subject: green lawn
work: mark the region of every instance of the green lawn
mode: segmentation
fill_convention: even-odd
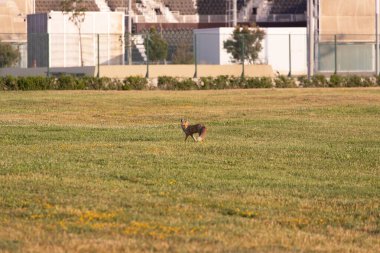
[[[116,92],[76,91],[0,92],[0,252],[131,252],[135,251],[198,252],[377,252],[380,247],[380,88],[362,89],[286,89],[171,92],[167,91]],[[204,123],[208,128],[208,135],[204,143],[185,142],[179,123],[183,116],[193,123]]]

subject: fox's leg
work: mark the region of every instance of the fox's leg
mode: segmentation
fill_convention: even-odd
[[[193,135],[193,133],[191,136],[196,143],[197,141],[197,140]]]
[[[188,135],[186,135],[185,140],[186,143],[188,137],[190,136]]]

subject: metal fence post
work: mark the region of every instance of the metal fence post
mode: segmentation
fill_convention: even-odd
[[[146,76],[144,77],[149,78],[149,42],[150,38],[149,33],[147,33],[146,38],[146,58],[147,56],[146,63],[146,68],[147,66],[146,72]]]
[[[242,36],[242,50],[241,48],[242,54],[242,72],[241,77],[244,78],[245,76],[245,38],[243,34]]]
[[[375,0],[375,69],[376,75],[379,75],[379,70],[380,66],[379,59],[379,15],[380,9],[379,11],[380,5],[379,0]]]
[[[292,49],[292,45],[291,34],[289,34],[289,71],[288,76],[291,77],[292,75],[292,51],[291,53]]]
[[[50,44],[49,33],[47,33],[47,77],[50,77]]]
[[[337,51],[338,51],[337,48],[337,36],[335,33],[334,38],[334,74],[337,74],[338,71],[337,67],[338,69],[338,65],[337,60],[338,62]]]
[[[100,36],[101,35],[97,34],[97,65],[98,69],[97,74],[97,78],[101,77],[100,76]]]
[[[194,74],[194,78],[197,78],[198,76],[198,71],[197,56],[197,37],[195,33],[193,37],[194,56],[195,70]]]

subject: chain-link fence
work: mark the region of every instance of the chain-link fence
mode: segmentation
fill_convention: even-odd
[[[341,34],[337,35],[322,35],[319,37],[319,41],[317,49],[318,57],[318,70],[322,72],[347,73],[354,72],[375,72],[376,50],[375,41],[377,36],[373,35],[358,35]]]
[[[12,67],[17,68],[47,68],[47,75],[50,68],[61,68],[112,65],[147,65],[165,65],[180,64],[193,65],[196,73],[197,65],[204,64],[222,65],[231,64],[242,64],[242,71],[244,75],[244,64],[270,64],[276,73],[294,75],[306,75],[308,66],[307,59],[307,34],[266,34],[261,42],[261,48],[253,61],[247,53],[252,53],[252,41],[243,36],[234,42],[234,50],[227,52],[226,47],[226,41],[233,40],[231,33],[220,33],[198,32],[202,30],[180,29],[172,30],[149,30],[133,35],[123,34],[46,34],[42,33],[34,34],[0,34],[0,68]],[[315,73],[375,73],[376,59],[375,35],[320,35],[315,43]]]

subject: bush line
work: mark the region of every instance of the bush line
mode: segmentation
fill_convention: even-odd
[[[206,77],[202,77],[198,79],[184,78],[178,78],[166,76],[162,76],[155,80],[149,80],[140,76],[130,76],[122,80],[104,77],[100,78],[94,77],[77,77],[69,75],[65,75],[58,77],[14,77],[12,76],[0,77],[0,90],[102,90],[145,90],[149,89],[170,90],[201,90],[234,89],[261,88],[295,88],[299,87],[303,88],[314,87],[371,87],[380,86],[380,76],[368,77],[363,77],[355,75],[347,76],[333,75],[328,78],[322,75],[315,75],[310,80],[305,76],[296,77],[291,77],[280,75],[274,78],[264,77],[254,77],[256,78],[247,77],[243,78],[230,76]]]

